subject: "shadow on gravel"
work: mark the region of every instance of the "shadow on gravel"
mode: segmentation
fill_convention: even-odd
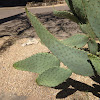
[[[56,89],[60,89],[61,90],[56,96],[57,99],[65,98],[69,96],[70,95],[74,94],[76,91],[89,92],[90,92],[97,97],[100,98],[100,92],[99,94],[100,90],[100,85],[94,84],[92,85],[94,86],[90,86],[84,83],[74,80],[70,78],[67,80],[65,81],[67,82],[64,82],[58,86],[54,88]],[[92,77],[92,79],[100,84],[100,76],[96,76],[98,77]],[[72,88],[69,88],[70,85]]]
[[[20,16],[24,14],[26,12],[24,12],[22,13],[8,17],[6,18],[0,19],[0,24],[13,20]]]

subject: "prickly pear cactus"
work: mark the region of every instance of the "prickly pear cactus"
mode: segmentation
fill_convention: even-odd
[[[99,11],[100,5],[100,1],[98,0],[65,0],[72,11],[72,14],[71,12],[63,11],[56,11],[55,9],[54,14],[57,16],[67,18],[77,23],[85,34],[78,34],[62,41],[56,39],[41,23],[37,18],[37,17],[28,11],[26,7],[26,13],[37,34],[41,40],[41,41],[52,53],[53,54],[43,53],[37,54],[30,57],[24,60],[18,62],[14,64],[14,66],[16,69],[34,72],[38,73],[39,75],[36,81],[39,85],[49,86],[50,87],[54,87],[60,84],[70,77],[72,73],[74,73],[85,76],[92,76],[96,75],[95,72],[99,75],[100,75],[100,58],[98,48],[98,46],[95,40],[96,39],[98,38],[100,41],[100,9]],[[81,50],[80,48],[81,48],[88,43],[89,52]],[[62,62],[67,68],[65,69],[60,67],[60,62]],[[91,9],[94,15],[91,15]],[[92,7],[93,4],[94,8],[92,10]]]
[[[34,15],[26,10],[27,14],[27,15],[29,18],[32,24],[36,30],[37,34],[41,40],[56,57],[67,66],[74,72],[78,74],[86,76],[87,74],[87,76],[91,76],[93,75],[93,71],[90,64],[88,62],[89,59],[86,52],[80,50],[75,48],[73,48],[69,46],[67,46],[62,43],[60,43],[62,42],[58,40],[46,29]],[[81,70],[82,68],[80,67],[83,67],[83,70]],[[83,57],[80,57],[81,56]]]
[[[88,21],[90,24],[92,29],[96,35],[99,39],[100,41],[100,0],[81,0],[83,1],[84,9],[85,9],[88,20]]]
[[[69,7],[74,15],[75,16],[76,16],[80,23],[84,23],[84,25],[87,21],[87,17],[86,14],[82,0],[65,0],[67,3]]]
[[[95,41],[95,40],[97,37],[100,41],[100,0],[65,0],[67,3],[72,12],[73,13],[69,12],[71,13],[66,12],[69,14],[67,15],[65,11],[65,13],[63,12],[62,14],[62,11],[56,11],[55,9],[54,13],[55,15],[60,17],[61,15],[63,18],[63,14],[65,19],[65,14],[67,19],[68,18],[73,21],[77,23],[80,27],[84,34],[85,33],[89,38],[89,40],[91,40]],[[94,50],[96,52],[94,52],[91,50],[90,49],[94,49],[92,48],[90,48],[91,41],[89,42],[87,42],[89,46],[89,50],[90,50],[91,53],[96,54],[97,50],[97,47],[98,49],[96,42],[95,44],[96,50]],[[71,16],[73,15],[74,17]],[[94,43],[93,41],[92,43]]]

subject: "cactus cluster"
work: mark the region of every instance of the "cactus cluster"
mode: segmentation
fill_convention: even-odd
[[[95,74],[95,70],[97,74],[100,75],[100,53],[98,50],[98,45],[96,42],[96,40],[100,41],[100,0],[66,0],[67,3],[72,12],[64,11],[58,11],[54,10],[54,15],[60,17],[67,18],[77,23],[80,27],[84,34],[78,34],[71,37],[67,39],[61,41],[55,38],[42,24],[37,18],[37,17],[28,11],[27,8],[25,9],[27,15],[37,34],[41,40],[41,42],[53,53],[42,53],[36,54],[24,60],[19,61],[17,62],[13,65],[16,69],[34,72],[39,74],[38,79],[37,77],[36,82],[40,85],[48,86],[50,87],[54,87],[60,84],[70,77],[72,73],[74,73],[85,76],[93,76],[97,75]],[[81,48],[85,46],[87,44],[88,44],[89,52],[85,51],[84,52]],[[61,68],[60,66],[60,62],[62,62],[68,68]]]

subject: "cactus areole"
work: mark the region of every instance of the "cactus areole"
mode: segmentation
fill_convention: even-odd
[[[41,40],[41,42],[53,53],[39,53],[32,56],[23,60],[17,62],[13,65],[16,69],[33,72],[40,74],[36,80],[36,82],[40,85],[42,85],[50,87],[54,87],[60,84],[70,77],[72,73],[73,73],[85,76],[91,76],[100,75],[100,53],[99,48],[97,43],[97,39],[100,43],[100,0],[66,0],[66,2],[71,10],[73,12],[63,11],[58,11],[54,10],[54,12],[53,12],[55,16],[60,17],[67,18],[77,23],[84,34],[78,34],[66,39],[61,41],[55,38],[42,24],[35,15],[34,15],[25,8],[27,16],[35,30],[38,36]],[[87,43],[89,51],[85,51],[82,49]],[[65,66],[68,66],[65,68],[61,68],[60,65],[61,61]]]

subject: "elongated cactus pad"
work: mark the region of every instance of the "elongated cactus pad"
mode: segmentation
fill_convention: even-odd
[[[37,54],[36,54],[30,57],[25,59],[26,60],[22,60],[20,61],[15,63],[13,66],[17,69],[25,71],[35,72],[40,74],[46,70],[55,66],[58,67],[60,66],[60,62],[59,61],[54,55],[46,53],[39,53]]]
[[[100,58],[94,55],[90,55],[92,54],[88,55],[88,56],[90,59],[94,67],[98,74],[99,76],[100,74]]]
[[[58,17],[65,18],[69,19],[74,22],[79,23],[78,19],[75,17],[73,13],[66,11],[58,11],[54,10],[53,13],[54,15]]]
[[[99,39],[100,41],[100,0],[82,0],[83,2],[84,7],[87,15],[88,20],[92,28],[96,35]]]
[[[88,45],[90,52],[90,53],[95,54],[98,52],[98,45],[94,40],[90,40],[88,41]]]
[[[66,46],[58,40],[51,34],[50,33],[40,22],[34,15],[27,11],[27,8],[26,11],[27,15],[35,29],[37,33],[37,34],[41,40],[51,51],[61,62],[63,62],[64,65],[68,66],[69,69],[73,71],[71,72],[75,72],[74,73],[86,76],[93,76],[94,74],[92,67],[88,61],[89,59],[86,52],[78,50],[79,49],[72,48],[68,46]]]
[[[66,45],[78,48],[81,48],[86,45],[89,38],[90,37],[85,36],[87,35],[78,34],[76,35],[75,35],[62,41],[62,43],[64,43]]]
[[[47,86],[50,87],[54,87],[60,84],[66,80],[66,79],[70,77],[72,73],[71,70],[58,67],[55,67],[51,68],[47,70],[41,74],[39,76],[36,81],[38,84],[39,85]]]

